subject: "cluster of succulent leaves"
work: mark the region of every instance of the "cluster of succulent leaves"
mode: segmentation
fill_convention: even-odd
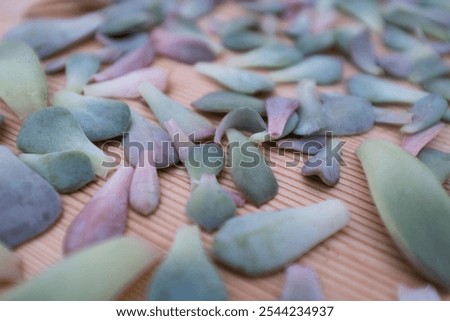
[[[257,213],[236,217],[236,211],[246,200],[259,207],[274,198],[278,191],[278,183],[258,144],[277,140],[277,148],[291,149],[310,156],[301,170],[301,175],[318,177],[325,185],[334,186],[339,182],[341,164],[328,153],[341,143],[328,135],[345,136],[367,133],[376,123],[398,126],[405,137],[401,148],[383,141],[368,141],[358,151],[375,203],[392,236],[406,255],[430,280],[450,289],[449,263],[445,253],[449,246],[450,202],[441,184],[450,174],[449,153],[423,147],[440,132],[449,118],[450,67],[442,56],[450,52],[450,7],[446,0],[394,1],[382,4],[374,0],[320,0],[307,2],[257,0],[238,2],[248,14],[225,21],[209,19],[211,37],[198,26],[197,20],[213,11],[222,2],[218,0],[123,0],[74,18],[55,19],[49,18],[31,19],[10,30],[0,44],[0,97],[23,121],[16,145],[23,153],[16,157],[5,147],[0,147],[0,184],[9,184],[0,193],[6,202],[0,218],[8,223],[0,227],[0,241],[9,247],[16,247],[49,228],[61,215],[61,201],[57,192],[70,193],[80,189],[97,177],[106,177],[110,169],[103,165],[110,160],[94,143],[123,136],[124,156],[131,167],[122,166],[99,190],[70,225],[64,241],[64,254],[71,255],[39,276],[5,294],[3,299],[97,300],[114,298],[127,285],[156,261],[159,253],[141,241],[123,236],[126,226],[128,204],[143,216],[151,215],[158,206],[160,194],[157,170],[183,161],[191,181],[191,194],[185,208],[190,221],[207,231],[219,230],[214,237],[212,253],[219,262],[248,276],[258,276],[278,271],[345,226],[350,218],[346,204],[336,199],[305,207]],[[150,300],[226,300],[227,294],[223,281],[202,247],[198,226],[186,226],[178,229],[170,252],[154,274],[148,290]],[[194,66],[197,72],[221,85],[225,89],[207,94],[191,103],[194,110],[226,114],[217,128],[208,119],[165,95],[169,72],[151,65],[157,55]],[[316,274],[308,267],[293,265],[286,269],[286,283],[281,298],[287,300],[323,300]],[[40,61],[95,35],[102,48],[51,60],[42,69]],[[345,56],[362,72],[347,80],[348,94],[323,92],[318,86],[338,83],[343,77]],[[225,151],[219,146],[225,134],[228,141],[228,154],[232,179],[239,193],[228,190],[220,185],[217,177],[225,166]],[[144,99],[161,126],[151,123],[123,102],[112,98],[140,98]],[[17,259],[6,249],[0,248],[0,281],[18,278],[11,271],[18,266]],[[45,74],[65,70],[66,84],[49,99]],[[296,83],[296,97],[275,96],[273,92],[279,83]],[[346,26],[335,26],[338,11],[358,20]],[[407,80],[424,88],[419,90],[384,79],[382,75]],[[240,53],[220,64],[214,62],[225,48]],[[393,52],[377,55],[374,43],[376,36]],[[384,104],[411,104],[410,111],[390,111]],[[207,161],[212,150],[218,165],[211,167]],[[142,152],[132,149],[133,142],[146,146]],[[245,165],[249,153],[255,156],[256,163]],[[195,143],[213,137],[216,144]],[[427,242],[431,234],[440,242]],[[66,287],[53,286],[64,279]],[[407,197],[407,205],[398,202]],[[424,185],[428,193],[420,192]]]

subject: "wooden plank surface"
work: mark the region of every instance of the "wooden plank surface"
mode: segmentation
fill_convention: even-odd
[[[378,137],[399,143],[401,138],[398,128],[378,125],[368,133],[360,136],[341,138],[346,142],[343,151],[343,156],[347,166],[342,168],[341,180],[336,187],[330,189],[317,181],[300,176],[301,163],[295,168],[285,168],[284,163],[293,159],[291,152],[280,153],[264,151],[274,166],[274,171],[280,186],[279,192],[275,199],[259,209],[264,210],[280,209],[307,205],[331,198],[339,198],[346,202],[352,214],[351,222],[345,229],[321,244],[299,259],[298,263],[306,264],[317,270],[326,300],[392,300],[396,298],[396,290],[399,285],[418,286],[426,282],[405,260],[388,235],[372,201],[362,169],[354,153],[360,143],[369,137]],[[126,233],[146,239],[165,252],[169,249],[176,230],[179,226],[189,223],[184,210],[190,191],[189,179],[184,169],[175,167],[159,171],[161,186],[161,203],[155,214],[148,218],[140,216],[130,209]],[[61,219],[44,234],[18,248],[16,252],[22,258],[25,280],[46,269],[62,258],[62,241],[69,225],[96,191],[104,184],[105,180],[98,179],[80,191],[69,195],[63,195],[64,210]],[[157,58],[154,64],[170,71],[168,95],[187,106],[196,99],[207,93],[220,87],[195,72],[191,66],[181,64],[162,58]],[[279,298],[284,280],[284,273],[280,272],[264,278],[246,278],[224,267],[218,267],[226,284],[231,300],[270,300]],[[1,0],[0,5],[0,36],[8,28],[21,20],[24,11],[33,0]],[[6,116],[6,121],[0,131],[0,144],[7,145],[16,153],[15,141],[21,122],[4,104],[0,102],[0,112]],[[143,300],[150,275],[150,271],[127,290],[120,298],[126,300]],[[450,152],[450,126],[446,125],[441,134],[429,146]],[[146,105],[138,100],[126,100],[130,107],[154,122],[154,117]],[[231,4],[222,5],[215,15],[219,17],[230,17],[240,13],[239,9]],[[63,87],[65,81],[63,73],[48,78],[51,93]],[[295,97],[295,85],[279,85],[275,94]],[[229,188],[234,188],[228,169],[220,175],[220,183]],[[259,210],[248,203],[237,212],[239,216]],[[345,91],[345,80],[338,85],[319,88],[323,91],[337,90]],[[202,232],[202,239],[209,252],[212,235]],[[346,62],[344,79],[358,71]],[[74,48],[88,50],[96,46],[93,42]],[[217,124],[221,117],[206,115]],[[227,52],[217,61],[222,61],[233,54]],[[448,295],[442,294],[444,299],[450,299]],[[378,45],[378,51],[384,50]],[[449,190],[448,180],[445,186]],[[406,108],[397,106],[391,108]]]

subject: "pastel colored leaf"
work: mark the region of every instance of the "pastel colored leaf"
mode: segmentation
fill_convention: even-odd
[[[89,81],[92,75],[96,73],[100,66],[100,59],[94,55],[81,53],[77,53],[70,55],[66,62],[66,85],[65,90],[72,91],[76,93],[81,93],[83,88]]]
[[[180,16],[186,19],[190,19],[192,20],[197,19],[213,11],[218,3],[221,1],[215,0],[188,0],[180,3],[177,12]]]
[[[202,247],[199,230],[194,226],[185,226],[178,229],[172,246],[167,256],[158,268],[150,282],[147,294],[147,298],[153,301],[157,300],[168,301],[196,301],[227,300],[226,288],[219,274],[210,260]]]
[[[208,77],[213,79],[224,86],[238,93],[251,94],[262,92],[269,92],[273,90],[275,86],[274,82],[265,76],[250,71],[242,70],[233,67],[229,67],[217,64],[209,63],[197,63],[195,66],[196,71]]]
[[[449,107],[447,101],[441,95],[437,94],[429,94],[415,103],[411,109],[411,111],[414,115],[411,123],[404,126],[400,129],[401,132],[409,134],[413,134],[426,129],[438,123]]]
[[[71,150],[67,151],[63,151],[44,154],[21,154],[18,156],[23,162],[37,173],[55,188],[59,193],[71,193],[78,190],[95,179],[95,174],[91,165],[89,157],[85,154],[79,151]]]
[[[66,109],[59,107],[49,107],[33,113],[26,118],[18,134],[16,141],[17,147],[23,152],[41,154],[69,150],[78,150],[86,154],[90,159],[94,171],[98,176],[105,177],[110,170],[103,165],[108,162],[107,156],[87,138],[76,118]]]
[[[224,23],[219,30],[219,35],[224,36],[231,34],[237,34],[246,30],[253,29],[257,27],[259,22],[258,17],[254,15],[245,14],[245,15],[238,16],[229,20]]]
[[[119,237],[85,249],[65,258],[37,276],[5,293],[1,298],[2,300],[27,301],[88,301],[113,300],[134,281],[153,265],[160,258],[160,252],[141,239],[129,237]]]
[[[132,167],[121,166],[114,174],[95,194],[72,222],[67,231],[64,242],[63,250],[65,255],[93,245],[108,239],[122,235],[125,231],[129,190],[134,171]]]
[[[447,179],[450,174],[450,154],[442,151],[426,147],[421,150],[417,156],[433,173],[439,181],[443,183]]]
[[[350,45],[353,39],[357,36],[361,34],[366,29],[364,25],[356,24],[351,24],[349,25],[341,26],[335,29],[334,34],[335,32],[335,41],[337,46],[342,52],[346,54],[350,54]]]
[[[82,16],[71,18],[44,18],[27,20],[9,30],[4,36],[5,39],[14,40],[20,40],[25,42],[34,49],[36,53],[41,59],[46,58],[71,46],[76,43],[89,37],[94,33],[103,20],[103,17],[97,13],[91,13]]]
[[[191,184],[193,188],[196,188],[200,182],[203,176],[208,175],[213,176],[217,176],[223,169],[225,165],[225,158],[224,153],[222,147],[216,144],[208,143],[206,144],[196,145],[191,149],[189,151],[187,158],[184,162],[189,175],[191,180]]]
[[[2,41],[0,44],[0,97],[6,104],[10,108],[21,118],[23,118],[32,113],[48,105],[48,89],[45,74],[38,58],[34,52],[29,46],[22,42]]]
[[[297,89],[297,97],[300,102],[300,107],[297,109],[300,117],[297,127],[294,131],[295,134],[300,135],[310,135],[326,127],[327,121],[323,113],[322,104],[320,101],[316,88],[316,82],[309,80],[304,80],[299,82]]]
[[[305,35],[310,29],[312,22],[312,16],[309,12],[305,10],[301,10],[290,20],[289,21],[286,26],[284,31],[285,35],[293,39],[299,38],[301,36]]]
[[[450,287],[450,259],[447,255],[450,242],[448,231],[450,227],[450,199],[446,191],[428,168],[419,160],[392,143],[378,139],[370,139],[361,144],[357,151],[357,155],[361,162],[368,181],[369,188],[379,213],[390,235],[408,260],[427,278],[447,289]]]
[[[267,35],[269,38],[276,39],[279,27],[279,19],[273,14],[268,13],[263,15],[260,19],[259,23],[259,27],[263,33]]]
[[[299,121],[299,117],[298,113],[294,112],[296,113],[291,114],[289,118],[287,120],[285,124],[281,129],[281,134],[275,137],[271,135],[269,130],[265,130],[261,132],[258,132],[254,134],[249,137],[249,140],[255,143],[270,142],[274,140],[277,140],[287,136],[293,132],[296,128]]]
[[[284,139],[277,142],[277,148],[298,151],[304,154],[313,156],[317,154],[319,151],[325,147],[326,140],[329,139],[325,136],[308,136],[298,139],[292,138]]]
[[[367,75],[360,74],[349,78],[347,85],[350,94],[364,98],[374,103],[394,103],[409,104],[414,103],[428,94],[427,92],[406,87],[385,79]]]
[[[432,79],[425,82],[423,84],[424,89],[430,92],[433,92],[441,95],[447,99],[448,100],[450,100],[450,89],[449,91],[450,85],[450,79],[446,78],[438,78],[436,79]]]
[[[173,143],[174,148],[175,148],[179,158],[182,163],[187,162],[189,155],[197,145],[184,133],[173,119],[169,119],[171,120],[165,122],[164,125]],[[201,161],[204,158],[200,157]],[[203,145],[198,145],[201,146]]]
[[[148,82],[160,90],[165,91],[168,79],[168,71],[158,67],[146,67],[148,68],[139,69],[113,79],[106,81],[88,85],[83,88],[84,94],[90,96],[108,97],[117,98],[138,98],[140,95],[137,89],[141,83]]]
[[[227,220],[234,216],[236,212],[236,204],[229,194],[220,186],[215,175],[207,174],[203,174],[200,179],[197,186],[191,193],[186,205],[186,211],[189,218],[199,226],[207,231],[212,231],[218,228]]]
[[[246,200],[244,196],[239,192],[238,192],[228,189],[225,188],[224,190],[226,191],[234,202],[237,208],[240,208],[244,206],[246,202]]]
[[[268,119],[268,130],[272,138],[276,139],[281,137],[283,133],[285,127],[289,119],[294,112],[296,112],[300,105],[300,101],[296,99],[276,96],[266,99],[266,108]]]
[[[160,195],[160,186],[157,171],[153,159],[153,153],[149,152],[148,154],[140,154],[143,155],[141,160],[143,164],[136,166],[131,182],[129,194],[130,205],[132,209],[142,215],[147,216],[153,213],[159,205]],[[146,155],[150,157],[145,158]]]
[[[335,38],[334,31],[327,30],[319,33],[306,33],[300,36],[296,43],[296,47],[305,55],[309,55],[314,54],[325,51],[329,49],[333,46],[335,42]]]
[[[379,6],[376,0],[338,0],[337,3],[338,8],[350,15],[355,17],[363,22],[372,30],[376,32],[381,32],[384,27],[384,23],[383,18],[381,14]]]
[[[367,132],[373,127],[375,120],[375,116],[372,105],[365,99],[354,96],[345,96],[341,97],[330,98],[324,101],[322,107],[322,111],[326,120],[326,126],[315,133],[325,134],[330,131],[333,135],[342,136],[360,134]]]
[[[420,42],[417,38],[406,32],[392,25],[389,25],[383,30],[382,37],[383,44],[392,49],[397,50],[401,50],[403,51],[411,49],[416,46]]]
[[[192,107],[196,109],[201,111],[223,113],[227,113],[233,110],[243,107],[247,107],[253,109],[261,115],[265,115],[265,104],[263,100],[250,96],[243,94],[233,92],[223,91],[215,91],[205,95],[191,103]]]
[[[229,143],[228,147],[231,160],[231,170],[232,180],[242,194],[250,201],[258,207],[275,197],[278,191],[278,184],[272,170],[268,165],[261,151],[242,134],[233,128],[226,131]]]
[[[441,122],[429,128],[411,135],[404,137],[401,143],[402,148],[403,148],[410,153],[415,156],[419,153],[422,148],[438,135],[445,126],[445,125]]]
[[[328,200],[320,203],[300,208],[293,208],[272,212],[259,212],[236,217],[227,221],[215,235],[213,246],[213,254],[218,261],[249,276],[258,276],[265,275],[278,270],[297,259],[317,245],[346,226],[350,219],[350,214],[345,204],[339,200]]]
[[[149,39],[146,43],[123,56],[110,66],[98,73],[92,76],[92,80],[96,82],[107,81],[105,80],[113,79],[126,74],[132,71],[140,69],[146,67],[152,63],[154,58],[154,50],[152,44]]]
[[[21,262],[20,258],[13,253],[6,247],[0,243],[0,283],[6,283],[13,282],[18,280],[22,277]]]
[[[159,54],[176,61],[188,64],[194,64],[201,61],[211,61],[215,60],[216,56],[208,43],[197,37],[193,37],[187,34],[180,34],[162,29],[157,29],[152,32],[152,37],[155,47],[155,51]]]
[[[305,163],[301,171],[302,175],[307,176],[317,176],[324,183],[329,186],[335,186],[339,182],[340,176],[340,163],[341,159],[340,157],[341,153],[340,149],[342,146],[342,142],[332,139],[328,139],[323,149],[319,150],[317,154],[309,158]]]
[[[126,37],[117,38],[113,38],[103,34],[100,32],[96,32],[95,38],[98,42],[107,47],[113,47],[123,52],[129,52],[142,47],[148,42],[148,37],[149,37],[147,32],[141,32],[130,35]]]
[[[392,111],[388,109],[384,108],[381,108],[373,107],[373,109],[375,116],[375,123],[385,124],[390,125],[403,125],[410,124],[412,121],[414,114],[410,112],[403,112]]]
[[[102,98],[85,96],[80,95],[73,92],[63,90],[55,93],[53,100],[54,105],[65,108],[70,111],[77,120],[89,140],[95,142],[109,139],[120,136],[127,130],[130,122],[130,110],[127,104],[120,101]]]
[[[429,285],[423,287],[415,288],[410,288],[403,285],[400,285],[397,291],[398,300],[401,301],[440,301],[440,297],[438,291],[433,286]]]
[[[450,66],[447,62],[436,55],[427,59],[423,59],[413,66],[411,73],[408,78],[411,82],[419,84],[430,79],[448,75],[450,74]]]
[[[280,300],[287,301],[324,301],[324,299],[317,274],[313,269],[307,266],[296,264],[297,265],[292,265],[287,268],[285,274],[286,276],[284,285]]]
[[[242,55],[232,57],[227,61],[227,65],[242,68],[266,68],[270,69],[275,68],[282,68],[298,62],[302,59],[302,54],[293,46],[276,42],[269,43]]]
[[[215,133],[214,140],[216,143],[220,144],[221,141],[224,134],[227,129],[232,128],[254,132],[259,132],[265,130],[267,130],[267,126],[261,116],[253,109],[245,107],[243,107],[231,111],[222,119]]]
[[[136,112],[131,111],[131,118],[130,125],[123,138],[123,147],[125,159],[134,167],[145,165],[140,162],[140,157],[144,157],[144,160],[151,158],[154,163],[156,168],[163,168],[168,167],[178,162],[178,157],[169,134],[161,127],[152,123]],[[146,156],[140,156],[144,153]]]
[[[267,41],[267,37],[263,34],[259,32],[248,30],[241,30],[243,31],[229,32],[222,36],[222,42],[223,46],[230,50],[237,51],[244,51],[256,48],[262,45]]]
[[[377,64],[377,59],[374,46],[371,39],[371,33],[369,29],[367,29],[352,39],[349,45],[350,53],[351,58],[355,65],[363,71],[371,74],[378,75],[382,74],[382,70]]]
[[[268,13],[273,14],[279,14],[286,10],[287,9],[287,5],[285,2],[281,1],[276,1],[276,2],[269,0],[257,0],[255,1],[245,1],[240,3],[240,5],[246,9],[254,12],[260,14],[264,14]]]
[[[333,84],[341,79],[343,71],[343,63],[342,59],[336,57],[323,55],[316,55],[306,58],[297,64],[277,71],[271,72],[268,76],[277,83],[297,82],[303,79],[314,79],[318,84],[323,85]]]
[[[0,242],[10,247],[16,247],[33,238],[40,234],[49,228],[57,221],[61,214],[62,208],[62,203],[59,196],[52,186],[18,159],[10,150],[0,145],[0,198],[2,201],[2,210],[0,213],[0,219],[2,223],[0,226]]]
[[[215,132],[215,128],[211,122],[204,117],[185,107],[179,103],[165,95],[153,85],[147,82],[143,82],[138,88],[141,95],[148,105],[161,125],[165,125],[163,124],[173,118],[180,127],[182,131],[195,140],[201,140],[212,136]]]

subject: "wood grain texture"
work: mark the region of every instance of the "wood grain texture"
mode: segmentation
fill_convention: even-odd
[[[370,137],[383,138],[398,144],[402,140],[398,128],[377,125],[369,133],[359,136],[341,138],[346,142],[343,151],[343,157],[348,166],[342,167],[341,180],[336,187],[330,188],[319,182],[300,175],[302,160],[293,168],[287,168],[283,165],[294,157],[292,153],[265,148],[265,154],[271,163],[280,186],[278,196],[258,210],[271,210],[308,205],[330,198],[341,198],[348,206],[352,215],[350,225],[303,256],[298,262],[313,267],[317,271],[326,300],[395,300],[398,286],[404,284],[410,287],[422,285],[426,282],[408,263],[393,243],[381,221],[370,195],[360,163],[354,152],[361,142]],[[190,191],[189,179],[185,170],[179,166],[159,171],[161,186],[161,205],[151,217],[142,217],[130,209],[126,233],[144,238],[167,253],[178,226],[189,223],[184,210]],[[17,254],[22,258],[25,278],[29,278],[61,259],[63,239],[67,228],[88,201],[104,183],[104,179],[98,179],[80,191],[63,197],[64,209],[62,218],[47,232],[17,249]],[[195,72],[192,67],[158,57],[154,64],[170,71],[167,94],[186,106],[210,91],[220,89],[218,85]],[[264,278],[246,278],[220,265],[220,273],[225,281],[231,300],[275,300],[280,296],[285,276],[282,272]],[[0,34],[19,21],[25,9],[32,1],[2,0],[0,4]],[[15,141],[21,122],[4,104],[0,102],[0,111],[7,117],[0,131],[0,144],[6,145],[18,154]],[[120,299],[126,300],[142,300],[151,276],[150,271],[127,290]],[[450,127],[447,123],[445,128],[429,146],[450,152]],[[157,122],[148,107],[139,100],[126,100],[129,106],[152,121]],[[231,17],[241,12],[233,5],[229,3],[221,6],[214,16]],[[48,77],[51,94],[65,85],[64,74]],[[275,94],[295,97],[295,85],[278,85]],[[235,189],[231,179],[230,172],[227,168],[219,177],[220,183],[229,188]],[[238,210],[238,216],[257,211],[257,207],[247,204]],[[339,90],[345,92],[345,80],[336,86],[320,87],[322,91]],[[202,233],[203,244],[209,251],[213,235]],[[345,79],[359,71],[346,62],[345,69]],[[95,48],[96,44],[89,42],[75,48],[85,50]],[[217,125],[222,117],[206,115]],[[234,54],[227,52],[218,61],[222,61]],[[387,106],[394,109],[407,108],[398,106]],[[378,43],[377,52],[384,51]],[[450,299],[449,295],[442,294],[444,299]],[[449,190],[448,180],[445,186]]]

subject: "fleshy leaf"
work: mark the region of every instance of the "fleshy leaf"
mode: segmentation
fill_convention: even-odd
[[[450,85],[450,79],[446,78],[438,78],[436,79],[432,79],[428,81],[424,82],[423,86],[425,90],[439,94],[446,98],[448,100],[450,100],[450,89],[449,91]]]
[[[84,87],[89,81],[92,75],[96,73],[100,66],[100,59],[94,55],[90,54],[78,53],[70,55],[66,62],[66,85],[65,90],[72,91],[76,93],[81,93]]]
[[[120,101],[103,98],[84,96],[68,91],[63,90],[55,93],[53,100],[54,105],[65,108],[71,112],[77,120],[89,140],[95,142],[109,139],[120,136],[127,130],[130,122],[130,110],[127,104]]]
[[[39,59],[31,48],[23,42],[4,41],[0,43],[0,97],[6,104],[10,108],[21,118],[23,118],[32,113],[48,105],[48,89],[45,74],[41,66]]]
[[[270,132],[271,131],[267,130],[260,132],[254,134],[249,137],[249,140],[256,143],[269,142],[271,141],[280,139],[292,133],[296,128],[299,121],[299,117],[298,113],[294,112],[296,113],[291,114],[283,128],[280,135],[276,137],[271,136]]]
[[[113,47],[123,52],[129,52],[139,48],[146,44],[148,41],[148,32],[142,32],[130,35],[126,37],[118,38],[112,38],[99,32],[97,32],[95,36],[96,40],[103,45],[107,47]]]
[[[296,139],[292,138],[284,139],[277,142],[277,148],[298,151],[304,154],[313,156],[317,154],[319,151],[325,147],[325,143],[328,138],[324,136],[307,136],[300,139]]]
[[[339,200],[329,200],[303,208],[293,208],[272,212],[262,212],[249,214],[231,219],[225,223],[215,236],[213,246],[213,254],[218,261],[249,276],[258,276],[277,271],[292,262],[335,233],[346,226],[350,219],[350,214],[345,204]]]
[[[207,119],[182,105],[164,94],[154,86],[147,82],[143,82],[138,88],[141,95],[155,115],[160,124],[164,126],[164,122],[174,119],[184,133],[194,140],[201,140],[212,136],[215,131],[213,124]]]
[[[162,263],[156,271],[149,285],[147,296],[149,300],[178,301],[194,301],[227,300],[227,295],[225,286],[213,264],[208,258],[202,247],[199,230],[194,226],[185,226],[178,229],[172,246],[169,253]]]
[[[421,271],[424,276],[445,288],[450,288],[450,259],[447,254],[450,243],[450,236],[448,232],[450,228],[450,200],[446,191],[428,168],[419,160],[392,143],[378,139],[370,139],[360,145],[357,151],[357,155],[361,162],[368,181],[369,188],[379,213],[391,236],[408,260]]]
[[[411,109],[411,111],[414,115],[411,123],[404,126],[400,129],[401,132],[409,134],[413,134],[426,129],[438,123],[447,110],[448,108],[448,103],[441,95],[437,94],[430,94],[417,101]]]
[[[380,75],[382,72],[381,68],[377,64],[377,60],[374,46],[371,39],[371,33],[369,29],[367,29],[352,39],[349,45],[350,53],[351,58],[355,65],[363,71],[372,74],[376,75]]]
[[[222,120],[217,128],[214,139],[215,142],[219,144],[221,142],[223,135],[227,129],[232,128],[254,132],[259,132],[265,130],[267,130],[267,126],[261,116],[254,110],[246,107],[242,107],[234,110],[228,113]]]
[[[97,13],[92,13],[81,16],[72,18],[52,18],[30,19],[9,30],[4,36],[5,39],[16,40],[22,40],[35,50],[37,55],[42,59],[50,56],[65,49],[74,44],[91,36],[95,31],[103,20],[103,17]]]
[[[287,268],[285,273],[286,277],[280,300],[289,301],[323,301],[324,297],[321,290],[318,277],[315,271],[310,267],[303,265],[292,265]]]
[[[414,134],[404,137],[401,144],[402,148],[403,148],[410,153],[415,156],[419,153],[422,148],[438,135],[445,126],[444,124],[440,122],[432,127]]]
[[[275,68],[283,68],[298,62],[302,59],[302,54],[293,46],[277,42],[269,43],[242,55],[232,57],[227,62],[228,65],[241,68],[266,68],[270,69]]]
[[[275,197],[278,191],[278,184],[272,170],[267,164],[262,152],[241,133],[234,129],[228,129],[226,132],[229,142],[228,147],[231,160],[231,170],[232,180],[242,194],[250,201],[258,207]]]
[[[411,49],[416,46],[420,42],[417,38],[402,30],[392,25],[388,25],[383,31],[382,36],[382,40],[385,45],[390,48],[396,50],[400,50],[405,51]]]
[[[402,112],[392,111],[388,109],[384,108],[373,107],[373,109],[375,116],[375,123],[385,124],[390,125],[404,125],[408,124],[412,122],[413,116],[414,114],[410,112]]]
[[[414,103],[428,94],[427,92],[422,91],[406,87],[398,84],[394,82],[373,76],[360,74],[352,77],[348,80],[347,85],[349,92],[353,95],[365,98],[374,103],[396,103],[409,104]]]
[[[0,243],[0,284],[6,282],[13,282],[18,280],[22,277],[21,264],[21,260],[6,247]]]
[[[350,45],[352,40],[366,29],[364,25],[357,24],[353,24],[349,25],[341,26],[335,29],[335,41],[337,46],[343,53],[350,54]]]
[[[262,115],[266,114],[265,108],[265,104],[263,100],[250,96],[238,93],[225,91],[215,91],[205,95],[190,104],[194,107],[194,108],[201,111],[223,113],[227,113],[233,110],[243,107],[247,107],[253,109],[257,112]]]
[[[224,86],[238,93],[251,94],[262,92],[269,92],[273,90],[275,86],[274,82],[265,76],[253,72],[211,63],[197,63],[195,66],[196,71],[204,75],[213,79]]]
[[[267,37],[262,33],[248,30],[244,30],[242,31],[230,32],[223,35],[222,38],[222,44],[228,49],[235,51],[244,51],[256,48],[263,45],[267,41]]]
[[[76,191],[95,179],[95,175],[88,156],[81,152],[72,150],[73,151],[64,151],[45,154],[20,154],[18,157],[27,165],[36,172],[55,188],[59,193],[71,193]]]
[[[159,205],[160,195],[160,186],[157,171],[153,159],[153,153],[149,152],[148,154],[141,154],[142,160],[141,158],[142,163],[136,166],[131,182],[129,194],[130,205],[132,209],[142,215],[147,216],[153,213]]]
[[[254,15],[245,14],[231,19],[223,23],[223,24],[219,30],[219,35],[224,36],[230,34],[245,32],[245,30],[252,29],[257,27],[259,22],[258,17]]]
[[[254,12],[260,14],[279,14],[283,12],[287,9],[287,3],[282,1],[261,0],[258,0],[254,1],[243,1],[239,4],[246,9]]]
[[[338,0],[337,3],[338,8],[342,10],[346,13],[355,17],[363,22],[372,30],[376,32],[381,32],[384,27],[384,23],[382,15],[381,15],[378,2],[375,0]]]
[[[308,33],[301,35],[301,36],[296,43],[296,46],[305,56],[321,52],[331,48],[335,42],[335,35],[334,31],[328,30],[318,33]]]
[[[168,72],[164,69],[157,67],[149,67],[147,68],[139,69],[126,74],[117,78],[106,81],[88,85],[83,88],[84,94],[90,96],[121,98],[138,98],[140,95],[137,89],[140,84],[144,82],[149,82],[161,91],[165,91],[167,86]]]
[[[231,197],[219,184],[215,175],[207,174],[203,174],[200,179],[197,186],[191,193],[186,205],[186,211],[189,218],[195,223],[207,231],[212,231],[218,228],[227,220],[234,216],[236,212],[236,205]]]
[[[310,135],[322,129],[327,125],[327,121],[323,113],[322,105],[316,90],[316,85],[314,81],[308,80],[300,81],[297,87],[297,97],[300,102],[300,106],[298,110],[300,118],[297,127],[294,131],[295,134],[300,135]]]
[[[180,3],[177,9],[178,15],[186,19],[194,20],[199,18],[213,11],[216,6],[221,1],[215,0],[187,0]]]
[[[403,285],[400,285],[397,291],[397,294],[399,301],[440,301],[440,297],[437,291],[433,286],[429,285],[423,287],[417,288],[410,288]]]
[[[343,71],[343,63],[342,59],[336,57],[323,55],[316,55],[307,58],[295,65],[276,71],[270,73],[269,77],[277,83],[296,82],[306,78],[315,80],[317,84],[324,85],[333,84],[341,79]]]
[[[128,197],[130,185],[134,171],[132,167],[121,166],[114,174],[95,194],[72,222],[68,229],[65,237],[63,250],[66,255],[100,242],[121,235],[125,232],[127,213]]]
[[[18,134],[16,141],[17,146],[22,152],[42,154],[67,150],[78,150],[85,153],[89,158],[97,176],[105,177],[110,170],[104,166],[108,161],[107,156],[87,138],[76,118],[66,109],[59,107],[49,107],[33,113],[26,118]]]
[[[141,46],[134,50],[129,52],[114,63],[110,66],[98,73],[92,76],[92,80],[96,82],[107,81],[105,80],[113,79],[126,74],[132,71],[140,69],[146,67],[151,64],[154,58],[154,51],[152,43],[149,40]]]
[[[193,37],[187,34],[180,34],[162,29],[158,29],[152,32],[152,37],[155,47],[155,51],[159,54],[176,61],[188,64],[194,64],[201,61],[211,61],[215,60],[216,56],[208,43],[197,37]]]
[[[2,210],[0,213],[0,220],[4,223],[0,225],[0,242],[10,247],[16,247],[38,235],[46,230],[58,220],[62,210],[62,203],[59,196],[52,186],[48,183],[36,173],[24,164],[13,154],[6,147],[0,146],[0,198],[2,201]]]
[[[163,168],[168,167],[178,162],[178,157],[169,135],[163,128],[150,122],[142,116],[136,112],[131,111],[131,120],[130,125],[123,139],[123,146],[125,159],[134,167],[140,166],[144,166],[144,164],[140,163],[140,158],[147,159],[152,158],[156,168]],[[142,153],[146,153],[148,156],[141,156]]]
[[[315,176],[319,177],[322,182],[329,186],[335,186],[339,182],[340,176],[340,165],[339,158],[341,154],[339,147],[343,146],[341,142],[333,139],[328,139],[325,144],[325,148],[321,149],[317,154],[309,158],[305,163],[301,170],[302,175],[307,176]],[[339,150],[335,151],[336,147]]]
[[[160,256],[160,252],[142,240],[130,237],[119,237],[88,248],[68,257],[57,263],[39,275],[5,293],[1,298],[3,300],[28,301],[54,301],[58,300],[65,301],[89,301],[114,300],[123,290],[157,262]]]
[[[435,55],[426,59],[423,59],[413,66],[411,73],[408,78],[411,82],[420,84],[427,80],[443,76],[450,75],[450,65],[444,60],[439,57],[440,56]]]
[[[289,119],[294,112],[298,109],[300,105],[300,101],[296,99],[283,97],[274,96],[267,99],[266,102],[266,108],[268,119],[268,130],[272,138],[276,139],[281,137],[283,133],[285,127]]]
[[[450,153],[446,153],[442,151],[430,148],[424,147],[417,156],[433,173],[440,182],[444,182],[450,174]]]

